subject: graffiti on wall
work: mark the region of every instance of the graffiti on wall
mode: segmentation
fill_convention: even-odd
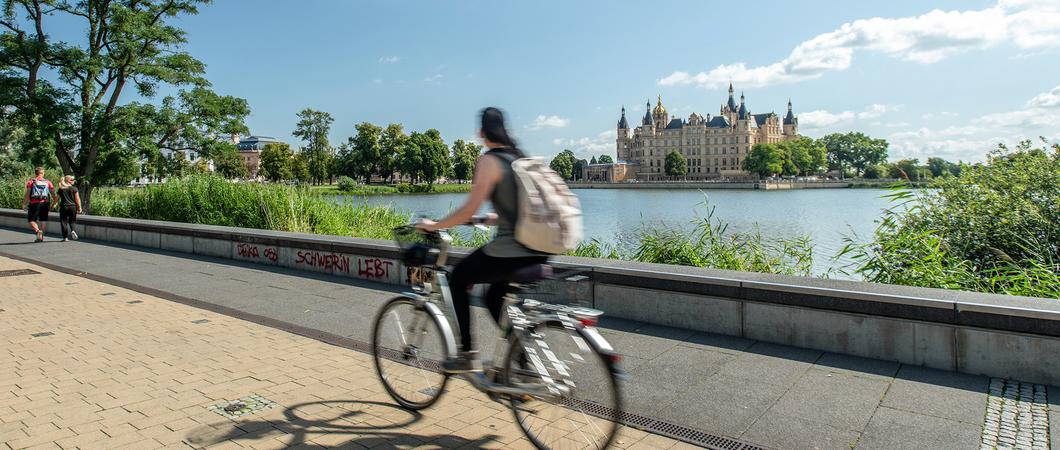
[[[261,246],[255,244],[241,243],[236,243],[236,253],[240,259],[276,263],[278,260],[278,252],[275,247]]]
[[[327,271],[331,271],[348,274],[350,273],[350,257],[334,253],[323,253],[315,251],[308,251],[298,250],[296,254],[295,264],[306,266]]]
[[[357,275],[366,279],[387,281],[390,280],[392,267],[395,265],[394,261],[386,260],[378,258],[357,257]]]

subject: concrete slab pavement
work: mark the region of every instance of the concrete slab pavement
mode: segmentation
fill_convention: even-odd
[[[898,412],[940,419],[927,421],[945,427],[934,431],[937,438],[957,443],[968,429],[982,426],[988,379],[874,360],[605,317],[601,323],[604,335],[625,355],[623,365],[634,376],[625,384],[627,410],[703,430],[778,448],[806,448],[811,442],[826,447],[836,444],[848,449],[881,442],[912,449],[933,439],[921,432],[881,437],[908,418]],[[283,322],[367,341],[369,324],[379,305],[399,289],[388,285],[209,258],[83,241],[63,244],[3,245],[33,238],[27,234],[0,228],[0,253],[11,253],[173,294],[264,316]],[[486,355],[492,348],[494,327],[483,309],[476,308],[474,322],[478,344]],[[1060,396],[1054,387],[1050,401]],[[780,430],[799,429],[784,436]],[[824,442],[813,436],[827,436]]]

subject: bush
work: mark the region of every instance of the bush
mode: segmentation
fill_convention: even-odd
[[[432,185],[424,184],[418,184],[400,183],[395,186],[399,193],[427,193],[432,191]]]
[[[337,186],[338,190],[345,192],[350,192],[358,187],[358,183],[350,177],[346,176],[340,176],[337,181]]]
[[[1060,298],[1060,145],[1054,145],[1049,149],[1032,149],[1030,142],[1023,142],[1014,152],[1002,147],[988,155],[988,164],[963,169],[958,177],[949,176],[936,179],[931,189],[915,191],[903,187],[888,196],[897,204],[886,212],[875,233],[874,242],[868,245],[849,244],[841,254],[850,254],[856,262],[852,269],[869,281],[1009,294]]]

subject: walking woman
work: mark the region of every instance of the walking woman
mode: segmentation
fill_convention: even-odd
[[[484,299],[495,321],[500,317],[503,299],[509,288],[509,281],[513,273],[521,268],[547,262],[548,255],[530,250],[515,239],[515,226],[518,216],[517,186],[511,163],[524,156],[506,129],[502,112],[493,107],[482,110],[480,136],[489,150],[476,161],[472,189],[463,205],[447,217],[437,222],[426,220],[416,226],[425,231],[441,230],[468,223],[487,198],[496,212],[490,214],[487,224],[498,225],[494,239],[458,263],[454,269],[450,282],[452,297],[461,336],[461,352],[454,358],[443,362],[444,369],[451,373],[481,371],[481,363],[472,343],[469,296],[468,290],[473,284],[490,283]]]
[[[58,192],[59,206],[58,204],[63,239],[61,241],[75,240],[79,239],[74,229],[76,221],[76,216],[82,212],[81,201],[78,190],[74,185],[75,178],[70,175],[66,175],[60,180]]]

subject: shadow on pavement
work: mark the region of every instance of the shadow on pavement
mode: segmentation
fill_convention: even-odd
[[[283,409],[283,419],[268,420],[251,415],[219,424],[200,426],[189,431],[185,441],[196,448],[203,448],[230,440],[249,441],[279,439],[288,446],[313,445],[312,441],[328,434],[327,447],[358,444],[368,448],[394,448],[414,446],[430,443],[446,448],[467,447],[473,448],[484,445],[499,436],[488,435],[473,440],[455,436],[410,433],[398,430],[420,422],[423,417],[419,412],[405,410],[395,405],[370,401],[342,400],[326,400],[297,404]]]

